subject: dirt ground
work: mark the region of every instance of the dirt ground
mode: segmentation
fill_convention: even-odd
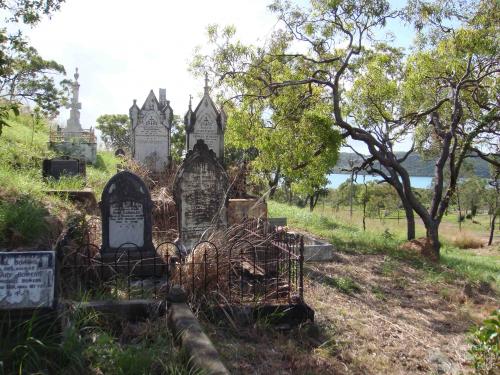
[[[327,263],[309,263],[306,268],[305,300],[315,311],[315,323],[305,325],[287,332],[279,332],[262,322],[247,328],[233,328],[227,324],[220,327],[207,322],[205,329],[217,347],[230,371],[235,374],[449,374],[473,373],[467,352],[467,333],[472,325],[479,322],[500,305],[500,298],[486,285],[471,285],[461,281],[446,283],[431,277],[424,271],[415,269],[408,264],[380,255],[336,254],[335,261]]]

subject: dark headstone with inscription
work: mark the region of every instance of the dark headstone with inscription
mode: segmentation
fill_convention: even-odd
[[[55,284],[55,264],[56,260],[54,251],[33,251],[31,252],[0,252],[0,310],[23,310],[46,309],[53,309],[56,307]]]
[[[216,153],[209,149],[203,140],[198,140],[193,150],[189,151],[184,161],[177,172],[174,183],[174,198],[177,209],[179,235],[178,242],[180,248],[187,252],[191,251],[198,241],[203,239],[210,229],[215,229],[227,226],[227,206],[228,178],[224,169],[217,159]]]
[[[143,181],[136,175],[127,171],[123,171],[118,173],[109,180],[103,191],[101,199],[102,227],[102,251],[103,253],[116,251],[120,249],[131,249],[139,251],[150,251],[153,249],[152,238],[152,204],[149,191]]]
[[[43,160],[42,170],[42,174],[44,178],[51,177],[58,180],[61,176],[79,176],[86,177],[86,164],[84,160],[64,156],[59,158],[47,159]]]

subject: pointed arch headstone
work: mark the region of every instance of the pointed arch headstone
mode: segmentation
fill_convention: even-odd
[[[189,151],[185,159],[177,172],[174,182],[174,198],[177,209],[179,235],[178,242],[181,248],[188,252],[212,229],[227,227],[228,177],[224,169],[217,159],[216,155],[202,140],[198,140],[193,150]]]
[[[135,100],[133,106],[129,109],[129,114],[131,121],[131,148],[133,158],[148,168],[151,172],[156,173],[164,171],[170,161],[171,153],[170,137],[173,118],[173,112],[168,101],[166,99],[165,90],[160,88],[160,99],[158,100],[152,90],[141,108],[138,107]]]

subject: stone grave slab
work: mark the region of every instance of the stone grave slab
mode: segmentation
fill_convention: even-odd
[[[57,180],[62,176],[79,176],[86,177],[86,165],[85,161],[80,159],[68,157],[60,157],[58,158],[48,159],[44,159],[42,165],[42,174],[44,178],[52,177]]]
[[[56,307],[55,284],[55,275],[56,259],[54,251],[27,251],[25,252],[0,252],[0,310],[30,310],[43,308],[52,309]]]
[[[176,203],[179,233],[178,244],[180,248],[189,253],[196,244],[204,237],[204,233],[209,229],[222,228],[227,227],[227,207],[228,177],[224,169],[217,159],[215,152],[209,149],[202,139],[198,141],[193,150],[188,153],[177,173],[174,182],[174,199]]]

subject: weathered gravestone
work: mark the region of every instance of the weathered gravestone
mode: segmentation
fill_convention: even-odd
[[[156,254],[152,240],[152,204],[149,191],[143,181],[132,172],[124,171],[118,173],[109,180],[103,191],[101,199],[102,229],[102,238],[101,257],[104,263],[112,263],[118,260],[122,263],[132,261],[136,263],[127,265],[131,268],[135,268],[135,274],[157,274],[162,267],[151,269],[151,263],[160,265],[160,261],[156,259]],[[147,263],[138,264],[138,259]],[[122,270],[127,268],[122,264]]]
[[[127,171],[123,171],[118,173],[109,180],[103,191],[101,199],[102,227],[102,253],[108,253],[117,251],[120,249],[132,249],[138,251],[150,251],[153,249],[152,238],[152,205],[149,192],[145,184],[139,177],[132,173]]]
[[[79,176],[86,177],[86,165],[85,161],[80,159],[64,156],[58,158],[48,159],[44,159],[42,165],[42,174],[44,178],[51,177],[58,180],[61,176]]]
[[[211,228],[218,228],[227,226],[227,215],[226,211],[227,205],[228,179],[226,172],[217,159],[216,155],[202,140],[198,140],[193,150],[188,152],[184,161],[177,172],[174,182],[174,198],[177,209],[179,235],[178,244],[181,250],[190,252],[206,231]]]
[[[186,113],[184,121],[186,128],[186,143],[187,151],[193,150],[198,140],[203,140],[210,150],[214,151],[219,161],[223,163],[224,151],[224,134],[226,126],[226,115],[222,108],[219,112],[209,95],[208,78],[206,77],[205,82],[204,95],[193,113],[191,106],[191,100],[190,100],[188,112]]]
[[[56,306],[55,287],[55,264],[56,260],[54,251],[33,251],[31,252],[0,252],[0,310],[23,310],[46,309],[54,309]]]
[[[160,89],[160,99],[158,100],[152,90],[141,108],[138,107],[135,100],[129,111],[131,122],[131,148],[133,158],[148,168],[151,172],[156,173],[164,171],[170,160],[170,134],[173,118],[173,113],[168,101],[166,99],[166,94],[165,89]]]

